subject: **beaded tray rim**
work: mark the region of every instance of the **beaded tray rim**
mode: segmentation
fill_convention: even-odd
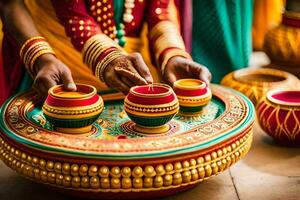
[[[223,95],[224,92],[235,97],[235,99],[239,99],[243,106],[244,110],[243,117],[233,128],[229,128],[221,134],[214,138],[202,143],[195,142],[191,145],[181,145],[181,148],[178,149],[178,145],[173,147],[165,150],[158,149],[154,150],[149,149],[143,152],[142,151],[130,152],[112,152],[99,151],[101,152],[79,150],[71,149],[66,149],[62,147],[48,146],[35,141],[33,142],[28,139],[14,133],[9,129],[12,127],[8,127],[6,123],[6,117],[1,121],[0,126],[4,135],[30,148],[36,149],[36,147],[40,151],[52,152],[74,156],[79,156],[95,158],[116,159],[128,159],[141,158],[141,156],[149,158],[153,157],[172,156],[189,152],[196,151],[210,147],[228,139],[241,132],[251,126],[254,120],[254,107],[250,100],[243,95],[233,90],[229,89],[225,89],[224,87],[213,85],[212,87],[214,95],[225,103],[225,111],[221,115],[211,122],[209,123],[210,125],[219,120],[228,112],[228,105],[229,101],[225,95]],[[15,97],[25,95],[23,94],[15,96],[8,100],[4,105],[1,110],[1,116],[3,117],[6,113],[4,112],[10,104],[15,98]],[[193,132],[195,128],[185,133],[180,134],[183,135],[188,135],[188,133]],[[123,141],[118,142],[118,144],[125,142]],[[102,140],[100,142],[108,142]],[[130,139],[131,141],[136,139]],[[196,128],[199,129],[200,126]],[[22,107],[29,106],[27,105]]]

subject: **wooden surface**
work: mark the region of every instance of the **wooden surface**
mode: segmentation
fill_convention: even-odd
[[[210,200],[287,200],[300,200],[300,148],[287,148],[276,145],[271,138],[264,133],[257,124],[255,124],[254,133],[254,139],[252,147],[247,156],[228,170],[197,185],[194,189],[163,199],[164,200],[182,200],[180,199],[197,200],[201,199]],[[74,198],[64,196],[47,189],[47,188],[24,179],[0,162],[0,200],[42,200],[50,200],[54,199],[59,200],[75,200]]]

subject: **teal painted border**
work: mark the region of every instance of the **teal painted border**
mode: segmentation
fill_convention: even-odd
[[[250,100],[244,95],[234,90],[229,89],[234,93],[240,96],[245,102],[248,107],[249,111],[248,115],[242,124],[238,127],[232,130],[226,134],[215,138],[214,139],[198,145],[188,146],[184,148],[177,149],[171,149],[163,151],[155,151],[148,153],[132,153],[130,154],[126,153],[122,154],[118,153],[100,153],[88,152],[72,150],[59,149],[52,147],[48,146],[44,146],[34,142],[29,141],[21,136],[17,135],[10,131],[8,127],[4,123],[4,111],[13,97],[5,102],[1,109],[1,115],[2,119],[0,122],[0,128],[2,132],[1,134],[4,134],[16,141],[16,142],[24,144],[31,148],[40,149],[51,152],[60,153],[72,156],[79,156],[99,159],[102,158],[114,160],[121,159],[135,159],[172,156],[174,155],[188,153],[201,150],[212,146],[221,142],[229,139],[241,132],[247,128],[253,123],[255,114],[255,110],[254,106]]]

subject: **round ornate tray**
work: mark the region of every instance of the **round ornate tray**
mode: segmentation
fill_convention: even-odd
[[[6,102],[1,109],[0,138],[0,156],[5,164],[27,178],[39,183],[45,184],[60,191],[73,195],[91,198],[150,198],[167,195],[187,189],[204,180],[225,170],[246,154],[251,146],[252,136],[252,129],[254,118],[254,107],[248,98],[232,90],[220,86],[212,85],[213,100],[204,108],[200,116],[194,117],[183,117],[178,115],[169,123],[170,129],[166,134],[144,134],[134,131],[133,124],[128,118],[123,110],[123,101],[107,101],[103,112],[97,122],[93,124],[92,131],[84,135],[70,135],[56,132],[43,115],[40,102],[35,93],[31,91],[13,97]]]

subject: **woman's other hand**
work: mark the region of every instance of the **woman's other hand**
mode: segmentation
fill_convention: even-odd
[[[131,54],[122,56],[112,61],[107,67],[104,72],[104,79],[107,85],[124,93],[127,94],[132,86],[149,84],[153,82],[153,79],[147,66],[144,61],[142,57],[139,53],[133,53]]]
[[[41,96],[46,97],[49,89],[53,86],[57,85],[58,84],[63,84],[65,89],[68,90],[72,91],[76,91],[76,86],[73,80],[70,69],[63,63],[53,55],[51,54],[44,54],[37,59],[34,65],[34,68],[36,72],[36,76],[34,79],[33,87]]]
[[[175,56],[170,59],[167,64],[165,68],[163,77],[168,84],[173,85],[174,82],[180,79],[187,78],[191,78],[198,79],[202,80],[208,84],[210,84],[209,83],[211,79],[211,74],[208,69],[204,66],[197,63],[191,60],[179,56]]]

